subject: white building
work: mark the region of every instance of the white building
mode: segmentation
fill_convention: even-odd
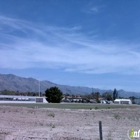
[[[132,104],[132,101],[129,99],[115,99],[114,102],[114,104]]]
[[[9,95],[0,95],[0,103],[48,103],[48,102],[45,97],[31,96],[23,96]]]

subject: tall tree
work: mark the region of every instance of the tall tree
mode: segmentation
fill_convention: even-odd
[[[113,100],[114,100],[118,97],[118,93],[116,89],[116,87],[113,92]]]
[[[62,98],[62,94],[61,90],[58,89],[58,87],[52,87],[48,89],[45,91],[46,98],[47,96],[47,101],[53,103],[60,103]]]

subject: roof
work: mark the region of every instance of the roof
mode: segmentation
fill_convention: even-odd
[[[12,95],[0,95],[0,98],[43,98],[45,97],[33,96],[24,96]]]
[[[116,99],[113,101],[132,101],[129,99]]]

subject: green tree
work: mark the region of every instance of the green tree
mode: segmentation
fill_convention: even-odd
[[[118,97],[118,93],[116,89],[116,87],[113,92],[113,100],[114,100]]]
[[[58,89],[58,87],[52,87],[48,89],[45,91],[45,96],[47,97],[47,101],[53,103],[60,103],[60,102],[62,98],[62,94],[61,90]]]
[[[129,99],[131,99],[132,103],[135,104],[135,101],[136,97],[134,96],[130,96]]]
[[[1,94],[6,95],[15,95],[15,91],[11,91],[6,89],[2,91],[1,90]]]
[[[96,93],[92,92],[91,94],[92,98],[96,100],[97,103],[99,103],[100,93],[98,92],[94,92]]]
[[[112,93],[108,92],[106,92],[102,94],[102,97],[109,101],[113,100],[112,99]]]

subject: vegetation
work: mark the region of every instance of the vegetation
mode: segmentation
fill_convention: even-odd
[[[99,108],[96,106],[95,109],[96,110]]]
[[[42,103],[38,104],[38,108],[50,108],[65,109],[85,109],[89,110],[91,107],[91,109],[95,109],[96,106],[98,109],[108,109],[106,108],[110,107],[110,109],[117,108],[133,108],[131,109],[136,108],[138,107],[136,106],[120,105],[116,105],[112,104],[114,105],[108,104],[110,105],[106,104],[81,104],[83,103],[76,104],[72,104],[68,103],[62,104],[51,103],[47,104],[40,104]],[[2,105],[7,106],[26,107],[31,108],[35,108],[35,104],[7,104],[7,103],[5,104],[1,103],[0,106],[4,106]]]
[[[5,90],[4,90],[0,92],[2,93],[0,94],[7,95],[15,95],[15,91]]]
[[[92,98],[96,100],[97,103],[101,102],[99,100],[100,97],[100,93],[98,92],[94,92],[96,93],[92,92],[91,94]]]
[[[116,99],[117,97],[118,99],[118,92],[115,88],[113,92],[109,91],[105,92],[102,94],[99,93],[101,92],[93,92],[89,94],[82,95],[78,95],[74,94],[66,93],[62,95],[62,92],[56,87],[51,87],[51,88],[46,90],[45,93],[41,93],[40,91],[41,96],[45,96],[47,97],[47,101],[51,103],[60,103],[63,95],[63,102],[68,102],[85,103],[95,103],[97,102],[98,104],[101,100],[105,100],[107,103],[111,103],[107,101],[112,101]],[[37,96],[40,94],[37,92],[22,92],[18,91],[2,90],[4,91],[0,91],[0,94],[5,95],[15,95],[19,96],[17,95],[26,96]],[[135,104],[135,103],[138,104],[138,101],[134,100],[137,99],[135,96],[130,96],[129,99],[131,99],[132,103]],[[119,95],[119,98],[127,98],[125,97],[120,97]]]
[[[17,95],[30,96],[38,96],[38,92],[25,92],[13,91],[5,89],[5,90],[0,91],[0,94],[5,95]],[[42,93],[41,94],[42,96]]]
[[[55,114],[53,113],[49,114],[48,115],[48,116],[53,117],[55,117]]]
[[[132,96],[130,96],[129,99],[131,99],[132,103],[135,104],[135,101],[136,97]]]
[[[62,94],[61,90],[58,89],[58,87],[52,87],[48,89],[44,92],[47,94],[45,94],[47,98],[47,101],[51,103],[60,103],[62,99]]]
[[[119,114],[115,114],[114,117],[115,119],[119,120],[120,118]]]
[[[113,94],[113,100],[114,100],[118,97],[118,93],[115,87]]]
[[[106,92],[102,94],[102,96],[105,100],[112,101],[113,100],[112,93],[108,92]]]

